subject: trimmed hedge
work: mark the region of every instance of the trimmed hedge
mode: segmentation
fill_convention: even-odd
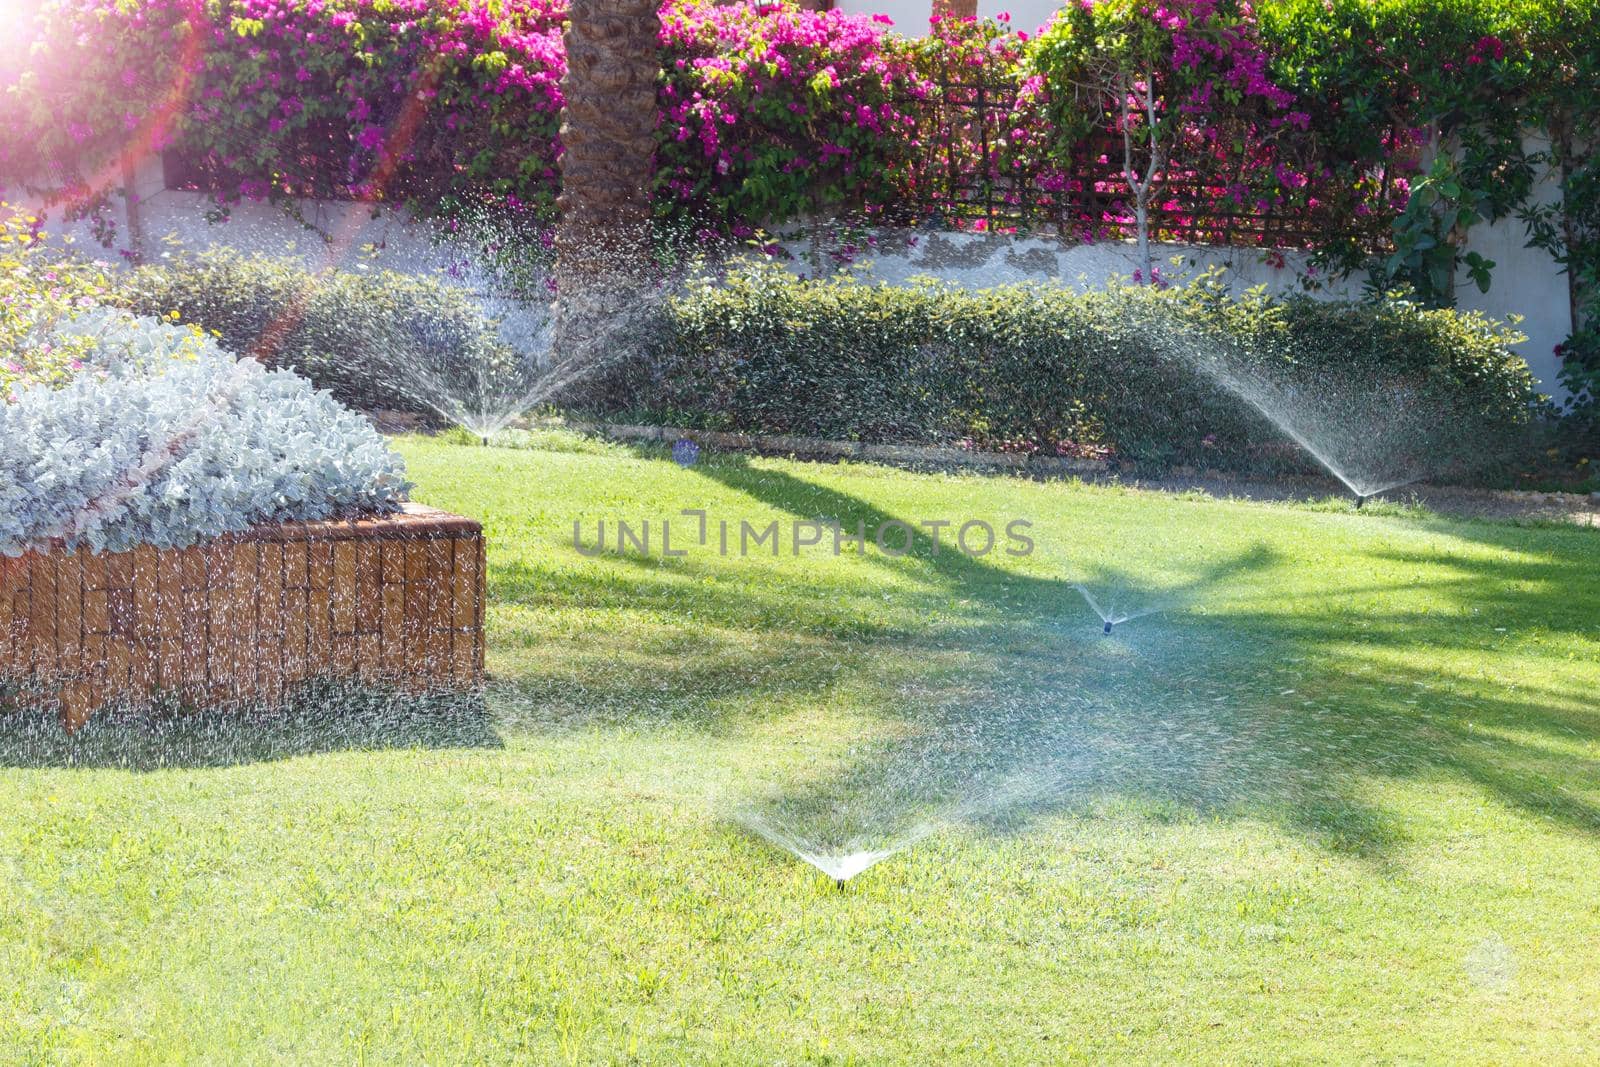
[[[1384,432],[1356,452],[1369,467],[1388,464],[1370,450],[1401,447],[1474,466],[1497,456],[1516,456],[1538,401],[1526,363],[1509,349],[1517,335],[1476,313],[1429,309],[1405,302],[1335,303],[1251,293],[1233,298],[1210,276],[1178,289],[1128,285],[1083,294],[1056,286],[1019,285],[974,292],[933,285],[901,287],[803,280],[769,264],[697,283],[663,306],[642,349],[554,398],[598,416],[716,429],[891,443],[965,443],[975,448],[1068,455],[1113,453],[1152,469],[1190,465],[1242,470],[1310,469],[1309,458],[1222,380],[1230,375],[1295,393],[1314,422],[1335,421],[1353,439],[1369,424]],[[219,331],[225,344],[295,370],[350,404],[438,415],[442,406],[422,385],[491,400],[526,393],[533,354],[505,344],[471,292],[438,281],[385,272],[312,274],[297,262],[213,252],[195,260],[135,271],[123,294],[131,305]],[[1399,435],[1392,424],[1400,417],[1416,429]]]
[[[931,286],[907,288],[797,279],[778,269],[759,269],[699,288],[671,304],[657,357],[620,366],[605,384],[613,406],[667,422],[719,429],[884,442],[970,442],[974,447],[1070,454],[1098,445],[1147,465],[1201,464],[1218,467],[1304,466],[1305,460],[1269,422],[1204,368],[1316,389],[1383,395],[1386,387],[1417,398],[1418,411],[1438,414],[1438,445],[1470,435],[1482,456],[1520,437],[1538,402],[1527,365],[1509,349],[1517,336],[1479,314],[1425,309],[1406,303],[1345,304],[1270,298],[1257,291],[1235,299],[1208,277],[1182,289],[1123,287],[1083,294],[1056,287],[1021,285],[970,292]]]
[[[224,347],[298,373],[351,407],[433,413],[443,392],[463,397],[492,384],[495,375],[516,379],[522,374],[522,358],[499,338],[497,326],[469,290],[429,277],[384,270],[361,272],[308,270],[300,261],[217,249],[165,264],[140,267],[119,284],[116,300],[136,313],[177,318],[217,332]]]

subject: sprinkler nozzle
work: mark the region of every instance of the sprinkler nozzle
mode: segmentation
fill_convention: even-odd
[[[1367,498],[1366,496],[1358,494],[1355,501],[1355,510],[1361,510]]]
[[[836,879],[836,886],[839,892],[844,892],[846,887],[846,879]]]
[[[486,435],[480,437],[481,447],[488,447],[489,443],[489,439]]]
[[[1104,622],[1103,633],[1107,635],[1111,634],[1113,629],[1113,623],[1108,620]]]

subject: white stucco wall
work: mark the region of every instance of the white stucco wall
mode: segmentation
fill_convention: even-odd
[[[206,194],[165,189],[160,161],[152,158],[138,169],[132,189],[137,202],[135,210],[144,239],[137,251],[148,260],[223,247],[298,258],[309,266],[359,269],[362,264],[414,271],[429,271],[447,261],[425,226],[408,220],[398,212],[350,202],[303,201],[297,206],[309,227],[290,218],[281,207],[263,202],[245,202],[232,206],[227,221],[211,222],[206,217],[214,202]],[[123,262],[122,252],[131,250],[134,232],[125,198],[117,191],[111,196],[117,237],[111,250],[101,247],[94,239],[87,221],[63,226],[59,209],[52,209],[13,192],[11,199],[42,211],[48,220],[44,230],[54,239],[69,240],[79,254],[114,262]]]
[[[932,8],[932,0],[839,0],[836,6],[840,10],[852,13],[884,14],[893,19],[895,29],[902,34],[919,35],[926,32]],[[1062,5],[1058,0],[978,0],[978,15],[986,17],[993,17],[1003,12],[1010,13],[1013,27],[1031,33],[1038,27],[1046,23]]]
[[[816,276],[847,271],[858,279],[898,285],[925,276],[973,290],[1024,281],[1063,284],[1082,290],[1102,287],[1115,278],[1128,278],[1138,267],[1136,248],[1131,242],[1069,243],[1047,237],[1015,237],[929,231],[877,231],[874,246],[858,254],[847,266],[841,265],[830,246],[818,247],[803,239],[786,243],[793,272]],[[1156,270],[1176,284],[1214,267],[1222,269],[1221,279],[1236,292],[1262,285],[1275,295],[1307,290],[1326,299],[1352,299],[1360,296],[1360,280],[1352,278],[1306,287],[1307,255],[1290,251],[1281,255],[1282,266],[1273,265],[1262,253],[1240,249],[1161,244],[1154,248]]]

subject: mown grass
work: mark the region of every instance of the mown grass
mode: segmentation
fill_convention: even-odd
[[[0,731],[0,1061],[881,1062],[1592,1060],[1600,1048],[1600,543],[1594,531],[1449,521],[1424,513],[1254,504],[998,479],[714,456],[685,471],[656,453],[614,447],[482,449],[414,438],[401,443],[424,501],[482,519],[491,541],[489,715],[375,712],[330,700],[280,723],[94,724],[73,742],[16,719]],[[972,779],[1048,785],[941,831],[837,890],[819,874],[752,836],[728,816],[742,804],[806,804],[851,781],[867,790],[919,733],[954,723],[969,731]],[[730,520],[1032,520],[1033,555],[968,558],[956,553],[723,557],[693,544],[685,557],[577,553],[573,521],[661,519],[688,507]],[[1166,607],[1103,639],[1072,583]],[[959,747],[937,769],[958,778],[969,767]]]

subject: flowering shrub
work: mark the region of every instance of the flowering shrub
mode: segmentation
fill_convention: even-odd
[[[487,200],[500,209],[549,218],[558,188],[564,0],[445,0],[216,0],[146,0],[131,17],[118,0],[49,0],[38,17],[39,48],[25,75],[0,91],[9,134],[0,132],[0,171],[63,194],[82,212],[102,203],[119,153],[178,148],[189,180],[229,201],[245,198],[345,197],[406,203],[424,213],[457,214]],[[759,1],[667,0],[662,10],[663,84],[658,196],[664,214],[727,228],[786,220],[819,207],[893,208],[919,186],[914,164],[929,178],[928,146],[952,143],[947,131],[917,129],[922,102],[940,92],[931,74],[978,58],[991,67],[1014,63],[1025,35],[995,34],[990,24],[942,23],[935,53],[890,34],[888,20]],[[123,33],[123,18],[133,19],[137,32]]]
[[[368,423],[290,372],[273,371],[208,346],[192,360],[167,361],[155,369],[112,366],[104,378],[79,378],[58,389],[38,384],[15,389],[11,404],[0,406],[0,550],[12,556],[56,538],[96,550],[124,550],[138,545],[181,546],[264,522],[396,510],[408,488],[402,464]]]
[[[121,177],[121,164],[170,147],[179,129],[179,119],[201,69],[200,49],[206,25],[203,0],[142,0],[139,4],[108,0],[65,0],[38,5],[30,22],[19,17],[9,21],[6,34],[31,43],[15,66],[0,65],[0,197],[13,184],[27,184],[66,198],[70,214],[98,217],[106,204],[106,190]]]
[[[0,174],[67,196],[82,211],[91,208],[120,177],[116,161],[177,145],[190,168],[190,177],[227,200],[308,195],[406,201],[428,213],[451,198],[496,197],[502,205],[550,208],[556,188],[564,0],[515,0],[489,5],[469,0],[336,0],[332,3],[264,0],[141,0],[49,0],[36,16],[34,57],[7,83],[0,73]]]
[[[91,308],[105,294],[108,283],[98,267],[69,259],[45,243],[38,216],[23,214],[0,202],[0,396],[17,382],[62,382],[80,367],[83,359],[96,348],[93,339],[57,328]]]
[[[658,182],[667,211],[691,217],[757,223],[781,221],[825,205],[861,207],[893,203],[904,184],[914,142],[914,122],[907,105],[927,92],[907,57],[894,48],[885,34],[887,19],[818,12],[767,2],[716,3],[711,0],[674,0],[663,7],[661,37],[665,58]]]
[[[1306,222],[1278,240],[1352,239],[1351,249],[1367,247],[1405,203],[1420,131],[1436,120],[1460,137],[1471,176],[1494,173],[1521,121],[1499,102],[1539,87],[1576,85],[1585,66],[1555,59],[1596,36],[1581,12],[1552,0],[1270,0],[1257,9],[1239,0],[1102,0],[1069,4],[1037,42],[1003,23],[942,18],[928,37],[895,37],[884,20],[757,1],[667,0],[662,10],[662,114],[658,190],[663,211],[730,226],[777,222],[820,206],[890,210],[952,196],[1091,200],[1094,214],[1073,221],[1088,236],[1125,231],[1132,213],[1117,201],[1117,159],[1102,160],[1107,97],[1083,91],[1111,66],[1150,71],[1174,145],[1158,213],[1180,232],[1196,214],[1229,219],[1201,237],[1234,239],[1232,219],[1269,212]],[[47,0],[34,26],[37,46],[18,74],[0,73],[0,172],[49,184],[91,211],[122,154],[178,145],[196,181],[228,198],[305,194],[405,201],[430,213],[482,201],[548,216],[557,190],[565,0],[142,0]],[[1526,167],[1501,168],[1490,216],[1525,198]],[[971,85],[1009,83],[1012,88],[974,110]]]
[[[208,186],[239,196],[304,195],[403,201],[428,209],[447,196],[492,193],[510,203],[551,204],[555,193],[561,78],[566,70],[560,45],[562,0],[516,0],[503,4],[398,2],[279,3],[274,0],[230,0],[209,27],[199,90],[184,118],[184,152]]]
[[[1379,281],[1411,286],[1422,299],[1443,305],[1453,300],[1455,275],[1464,271],[1484,285],[1494,265],[1463,252],[1467,230],[1476,219],[1522,218],[1534,243],[1549,250],[1579,282],[1579,302],[1596,299],[1600,291],[1585,280],[1586,265],[1600,262],[1600,244],[1583,220],[1595,216],[1597,160],[1593,148],[1600,133],[1600,14],[1593,2],[1566,3],[1549,0],[1469,0],[1448,4],[1419,0],[1277,0],[1263,8],[1262,24],[1275,43],[1274,70],[1281,82],[1295,90],[1312,119],[1305,146],[1336,179],[1327,184],[1331,218],[1343,203],[1330,197],[1340,186],[1364,180],[1391,184],[1387,216],[1399,258],[1386,264]],[[1534,203],[1535,177],[1543,167],[1560,176],[1565,209]],[[1429,147],[1449,159],[1416,182],[1406,182]],[[1330,258],[1343,267],[1362,262],[1363,250],[1334,243]],[[1548,144],[1526,135],[1544,132]]]

